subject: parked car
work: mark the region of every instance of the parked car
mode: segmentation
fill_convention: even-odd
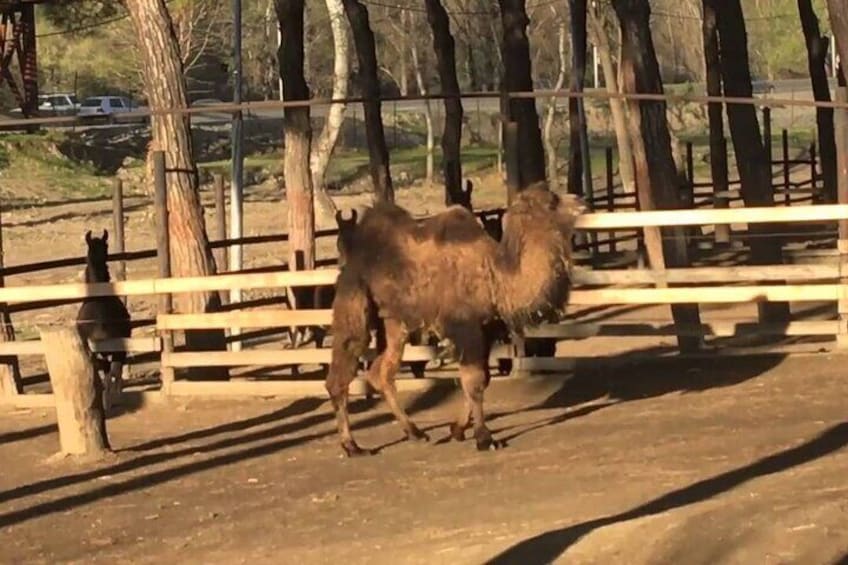
[[[114,96],[93,96],[85,99],[81,104],[78,113],[78,117],[86,119],[104,119],[110,123],[114,123],[116,121],[115,117],[120,114],[130,113],[141,108],[126,97]],[[144,116],[141,121],[146,122],[148,117]]]
[[[80,106],[76,95],[72,93],[54,93],[50,94],[38,95],[38,110],[40,114],[48,116],[52,115],[59,116],[66,116],[76,114]]]

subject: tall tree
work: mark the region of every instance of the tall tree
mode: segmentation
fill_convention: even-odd
[[[774,206],[774,194],[771,179],[771,167],[757,119],[755,106],[751,104],[727,104],[727,114],[741,185],[742,198],[746,206]],[[716,16],[719,44],[719,54],[724,94],[731,97],[753,98],[752,84],[749,64],[746,29],[740,0],[707,0]],[[780,243],[768,236],[774,226],[759,224],[749,226],[752,261],[758,265],[782,264],[782,251]],[[783,323],[789,319],[789,303],[765,303],[759,303],[760,320],[764,322]]]
[[[641,210],[681,208],[677,171],[671,148],[671,139],[667,123],[665,101],[643,100],[629,100],[628,122],[634,157],[638,200]],[[650,11],[648,0],[613,0],[613,6],[620,24],[622,45],[620,66],[623,92],[642,94],[663,94],[663,88],[659,67],[649,25]],[[659,230],[646,228],[645,235],[649,261],[654,269],[689,266],[689,260],[684,229],[678,227]],[[672,305],[674,321],[682,326],[696,326],[700,324],[698,306],[694,305]],[[695,348],[700,344],[700,339],[680,337],[678,342],[683,350]]]
[[[345,103],[331,103],[325,123],[311,154],[310,165],[316,205],[325,216],[332,218],[337,210],[326,189],[326,172],[344,121]],[[348,96],[350,47],[345,23],[344,8],[341,0],[325,0],[328,13],[333,41],[333,76],[332,99],[343,99]]]
[[[389,166],[389,159],[381,113],[380,87],[374,35],[369,22],[368,9],[358,0],[343,0],[345,11],[351,27],[359,63],[359,84],[362,90],[366,133],[369,155],[370,171],[377,199],[384,201],[394,201],[394,191]]]
[[[614,97],[609,100],[619,157],[619,172],[625,193],[636,193],[633,167],[633,158],[627,124],[625,105],[621,98]],[[588,12],[587,21],[588,29],[592,42],[596,48],[601,65],[606,91],[612,94],[618,94],[620,90],[617,73],[613,60],[609,37],[607,31],[605,20],[595,7]]]
[[[189,116],[185,114],[162,113],[153,115],[151,121],[151,139],[148,156],[148,171],[152,171],[152,152],[158,150],[164,151],[168,178],[168,196],[171,269],[174,277],[215,275],[216,266],[208,241],[198,189],[198,175],[193,153]],[[123,0],[129,14],[137,39],[145,88],[150,108],[156,110],[187,108],[187,100],[183,64],[170,15],[165,0]],[[175,306],[179,312],[196,313],[214,311],[220,307],[220,295],[216,292],[176,294]],[[186,345],[206,350],[225,349],[224,332],[216,331],[186,331]],[[227,371],[204,371],[204,376],[226,377]],[[152,173],[147,182],[153,183]]]
[[[588,151],[587,129],[584,102],[583,98],[573,97],[569,99],[569,158],[568,191],[574,194],[583,194],[586,178],[591,173],[584,170],[584,165],[589,163],[584,157],[584,151]],[[587,40],[587,0],[569,0],[571,20],[571,60],[572,64],[571,81],[571,90],[578,93],[582,93],[585,87]]]
[[[556,116],[556,109],[558,100],[558,96],[552,96],[548,104],[544,120],[543,135],[547,159],[547,176],[553,186],[558,186],[557,178],[558,168],[557,144],[553,141],[553,128]],[[565,20],[561,18],[555,6],[551,4],[550,8],[557,23],[557,49],[559,64],[559,68],[554,88],[556,92],[563,88],[568,68],[566,50],[567,28]]]
[[[507,92],[524,92],[533,90],[532,69],[527,31],[528,19],[524,0],[499,0],[502,25],[502,52],[504,68],[502,85]],[[519,162],[519,190],[546,179],[544,150],[535,100],[530,98],[510,98],[509,107],[510,119],[516,121],[518,126]]]
[[[708,107],[709,141],[709,156],[712,181],[715,193],[725,193],[729,188],[727,148],[724,131],[723,106],[720,102],[709,102]],[[703,5],[702,32],[704,47],[705,75],[707,95],[713,97],[720,97],[722,93],[722,84],[716,14],[711,2],[704,0]],[[716,241],[725,242],[729,241],[729,231],[727,226],[720,226],[716,225]],[[727,201],[723,199],[718,199],[719,204]]]
[[[808,66],[814,97],[818,101],[830,101],[831,97],[825,63],[829,46],[829,38],[822,36],[820,32],[818,19],[813,8],[811,0],[798,0],[798,8],[807,50]],[[836,185],[836,149],[833,117],[834,113],[832,108],[816,107],[817,135],[826,200],[830,202],[836,202],[837,198]]]
[[[454,38],[451,33],[449,16],[440,0],[425,0],[428,22],[432,31],[442,94],[447,97],[443,100],[445,111],[445,120],[441,142],[442,148],[442,158],[445,186],[446,205],[465,203],[462,188],[461,143],[463,112],[462,104],[459,97],[460,91],[457,76]],[[468,65],[473,69],[473,61]]]
[[[827,0],[828,11],[832,32],[836,40],[836,45],[841,64],[843,71],[848,63],[848,0]],[[844,75],[839,78],[844,79]]]
[[[313,269],[315,263],[314,218],[312,187],[312,178],[309,164],[312,135],[309,106],[286,107],[284,111],[284,170],[289,226],[289,269]],[[304,0],[276,0],[276,11],[282,33],[278,57],[283,85],[283,93],[285,101],[304,101],[310,99],[310,91],[305,79],[304,64]]]

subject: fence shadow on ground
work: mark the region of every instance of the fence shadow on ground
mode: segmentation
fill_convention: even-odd
[[[801,445],[770,455],[755,462],[675,490],[624,512],[549,531],[520,542],[487,561],[488,565],[547,563],[553,562],[584,537],[593,532],[605,527],[669,511],[707,500],[757,478],[781,472],[829,455],[848,445],[848,422],[843,422],[830,428],[821,434]]]
[[[297,414],[305,414],[316,409],[323,401],[296,401],[288,407],[262,416],[150,442],[132,448],[133,452],[160,448],[240,430],[246,431],[264,423],[283,423],[235,436],[231,436],[203,445],[189,445],[180,449],[148,453],[105,467],[39,481],[0,493],[0,505],[31,496],[43,495],[57,489],[88,483],[104,476],[113,476],[138,470],[151,465],[174,462],[183,457],[191,457],[189,461],[164,469],[29,506],[0,514],[0,528],[16,524],[51,513],[62,512],[106,498],[144,489],[199,472],[271,454],[309,442],[336,436],[335,425],[306,435],[290,436],[317,426],[331,424],[336,420],[332,411],[307,416],[298,420],[285,421]],[[454,393],[455,387],[436,386],[415,397],[406,410],[411,414],[435,407]],[[393,421],[393,416],[387,411],[352,424],[354,430],[386,424]],[[361,412],[373,406],[374,400],[352,402],[351,412]],[[198,455],[215,454],[207,459],[197,460]],[[233,448],[237,450],[218,453]]]

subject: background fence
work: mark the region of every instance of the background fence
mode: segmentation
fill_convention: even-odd
[[[616,167],[616,152],[609,146],[602,148],[603,175],[596,175],[595,188],[586,200],[598,213],[585,216],[579,225],[591,235],[579,242],[571,306],[591,311],[619,305],[634,308],[682,303],[718,304],[775,301],[811,304],[819,319],[797,319],[778,326],[761,325],[744,319],[707,321],[699,327],[677,327],[663,315],[654,320],[606,320],[586,316],[530,330],[526,339],[582,340],[586,338],[648,336],[654,337],[705,336],[725,350],[745,354],[752,350],[721,338],[776,336],[798,338],[767,347],[771,351],[813,351],[845,332],[839,319],[842,269],[837,243],[837,220],[848,218],[844,207],[813,204],[821,201],[821,176],[815,143],[794,144],[790,130],[782,128],[777,149],[769,148],[777,207],[761,209],[740,209],[739,180],[729,180],[728,191],[718,192],[699,172],[698,143],[691,141],[681,142],[685,197],[695,210],[684,213],[633,212],[639,207],[636,193],[624,191]],[[203,280],[158,278],[124,281],[136,264],[145,264],[147,276],[161,249],[128,250],[127,200],[125,180],[117,177],[112,188],[111,256],[116,282],[101,288],[75,284],[16,287],[16,279],[84,265],[84,256],[2,267],[0,274],[7,287],[0,290],[7,326],[30,311],[72,305],[84,297],[100,293],[128,296],[129,301],[186,291],[244,289],[244,300],[213,314],[181,315],[150,308],[140,313],[131,308],[138,337],[98,344],[102,350],[126,350],[135,354],[135,361],[156,364],[168,393],[248,391],[252,393],[321,394],[323,385],[317,380],[303,381],[298,366],[322,365],[330,361],[328,348],[282,349],[279,337],[282,328],[329,325],[331,313],[328,309],[292,310],[284,289],[333,284],[335,259],[330,253],[319,259],[320,271],[290,273],[282,260]],[[701,228],[689,233],[689,244],[696,267],[658,271],[631,268],[644,265],[643,228],[650,225],[683,225]],[[226,251],[233,246],[258,246],[286,243],[286,233],[268,233],[234,239],[227,238],[225,177],[219,172],[211,172],[211,199],[215,222],[207,222],[220,272],[226,271]],[[189,382],[173,377],[180,369],[192,367],[270,366],[294,368],[284,381],[211,383]],[[781,223],[767,237],[780,239],[788,265],[740,266],[748,257],[748,244],[753,236],[743,226],[754,222]],[[244,330],[228,340],[256,347],[215,353],[188,351],[174,337],[187,329],[234,328]],[[520,342],[498,346],[493,352],[492,363],[510,358],[516,371],[562,370],[574,361],[560,357],[528,357]],[[44,353],[36,338],[0,343],[0,356],[38,357]],[[404,360],[440,363],[444,352],[431,346],[408,346]],[[331,244],[338,231],[322,228],[315,236]],[[480,216],[501,216],[504,208],[491,207],[477,211]],[[763,112],[764,130],[770,133],[772,112]],[[673,348],[645,352],[650,356],[676,354]],[[496,148],[497,161],[501,162],[501,148]],[[453,375],[433,370],[430,375]],[[478,108],[477,122],[484,121]]]

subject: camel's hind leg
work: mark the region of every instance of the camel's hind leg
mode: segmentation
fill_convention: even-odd
[[[450,337],[455,344],[459,354],[461,382],[464,394],[464,403],[458,419],[451,427],[451,436],[458,441],[464,439],[464,432],[472,422],[473,424],[477,450],[497,449],[501,444],[493,440],[491,433],[485,423],[483,404],[484,392],[490,380],[488,362],[490,343],[482,328],[468,324],[452,331]]]
[[[337,343],[334,336],[332,361],[326,379],[325,385],[330,397],[335,413],[338,431],[342,448],[347,456],[364,455],[368,452],[360,448],[353,439],[350,427],[348,408],[349,392],[349,385],[355,379],[359,358],[358,353],[345,345],[340,339]]]
[[[429,440],[428,436],[422,432],[418,428],[410,419],[398,402],[395,381],[395,377],[400,367],[403,352],[409,333],[404,324],[396,320],[386,319],[384,323],[385,331],[385,348],[380,354],[372,365],[368,373],[368,379],[372,386],[380,392],[397,420],[403,429],[407,438],[415,440]]]

